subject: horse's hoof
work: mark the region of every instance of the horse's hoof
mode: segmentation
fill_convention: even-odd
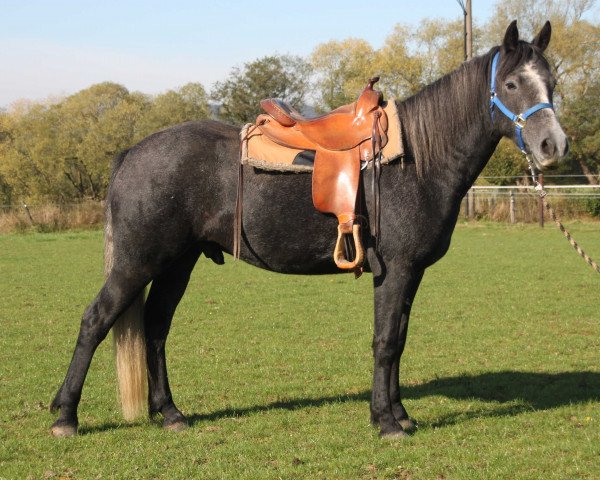
[[[168,431],[175,432],[180,432],[187,429],[188,425],[187,421],[183,420],[179,420],[172,423],[166,424],[163,425],[163,428]]]
[[[406,419],[402,419],[398,420],[399,423],[403,429],[403,430],[408,431],[412,431],[416,429],[417,428],[417,424],[414,420],[409,418],[404,418]]]
[[[400,441],[410,436],[403,430],[396,430],[398,431],[385,432],[387,433],[381,432],[379,437],[383,440],[392,441]]]
[[[77,433],[77,426],[69,424],[54,424],[51,428],[51,435],[57,438],[62,438],[75,436]]]

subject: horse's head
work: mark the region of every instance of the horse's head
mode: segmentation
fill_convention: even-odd
[[[531,43],[520,40],[516,20],[507,29],[502,46],[498,49],[492,69],[492,100],[490,106],[493,111],[495,128],[503,135],[513,139],[519,148],[532,156],[538,168],[550,166],[565,156],[568,150],[568,140],[557,119],[552,104],[553,91],[556,83],[548,63],[543,54],[550,41],[551,33],[550,22],[546,23]]]

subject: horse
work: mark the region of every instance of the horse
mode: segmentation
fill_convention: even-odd
[[[379,226],[377,239],[365,227],[366,271],[372,272],[374,289],[373,382],[369,417],[382,438],[401,438],[416,426],[402,403],[399,375],[413,300],[426,268],[446,255],[458,217],[461,201],[488,161],[503,136],[518,141],[540,169],[558,162],[568,151],[568,142],[551,105],[555,81],[544,53],[550,41],[551,27],[548,21],[531,42],[521,40],[515,20],[505,32],[502,44],[471,60],[404,101],[396,101],[403,128],[404,160],[381,167],[379,174]],[[127,420],[145,412],[162,416],[162,427],[179,432],[187,426],[187,420],[174,403],[167,376],[165,344],[176,307],[182,297],[195,264],[202,253],[219,265],[232,250],[240,152],[240,128],[213,120],[188,122],[151,135],[115,158],[106,200],[105,250],[106,280],[96,296],[84,312],[74,352],[66,376],[49,409],[60,413],[50,430],[57,437],[76,435],[78,426],[77,408],[88,369],[96,348],[113,328],[123,414]],[[309,275],[339,273],[331,257],[337,220],[312,208],[310,175],[265,172],[243,165],[244,212],[240,259],[252,265],[280,273]],[[374,198],[361,194],[362,211],[367,216],[374,211]],[[526,119],[510,112],[527,112],[534,105],[545,104]],[[370,185],[374,167],[363,171],[363,181]],[[146,299],[144,291],[152,282]]]

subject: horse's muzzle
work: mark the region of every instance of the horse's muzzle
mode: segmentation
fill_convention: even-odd
[[[552,167],[559,163],[567,154],[569,150],[569,143],[565,134],[561,131],[558,133],[550,134],[540,142],[536,149],[533,150],[533,157],[538,168],[543,169]]]
[[[547,138],[542,141],[540,146],[540,150],[542,158],[540,161],[544,166],[547,162],[550,165],[555,163],[565,157],[568,152],[569,147],[567,138],[563,134],[563,138],[557,139],[550,137]]]

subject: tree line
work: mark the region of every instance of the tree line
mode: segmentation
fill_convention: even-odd
[[[124,86],[109,82],[97,84],[65,98],[41,102],[19,101],[0,113],[0,204],[9,205],[24,201],[75,202],[86,199],[99,200],[105,196],[113,156],[154,132],[185,121],[212,118],[239,125],[253,121],[260,112],[258,103],[262,98],[280,97],[300,110],[318,113],[354,101],[370,77],[380,75],[379,87],[387,98],[406,98],[441,76],[458,67],[463,60],[463,21],[425,19],[416,27],[398,23],[379,48],[374,48],[365,40],[354,38],[331,41],[317,46],[309,56],[270,55],[234,68],[225,80],[216,83],[209,93],[200,83],[189,83],[178,89],[154,96],[128,91]],[[584,173],[590,183],[598,183],[600,168],[600,25],[586,17],[594,6],[595,0],[552,0],[545,2],[522,2],[518,0],[505,0],[496,4],[494,16],[486,25],[474,25],[475,52],[481,54],[499,42],[511,20],[517,17],[522,38],[532,38],[547,18],[552,22],[553,38],[547,55],[558,81],[554,101],[561,121],[571,140],[571,153],[559,173]],[[522,156],[510,142],[502,142],[483,173],[490,176],[523,175],[526,169]]]

